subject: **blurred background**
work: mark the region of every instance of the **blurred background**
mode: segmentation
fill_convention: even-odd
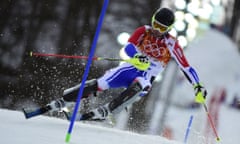
[[[88,55],[95,32],[103,1],[91,0],[73,0],[69,1],[63,0],[20,0],[16,1],[12,0],[1,0],[0,5],[0,91],[0,107],[15,110],[20,110],[24,107],[29,106],[42,106],[54,99],[61,97],[64,89],[71,87],[81,82],[82,75],[85,67],[86,61],[77,59],[68,59],[49,57],[30,57],[30,52],[72,55]],[[174,29],[170,33],[177,37],[180,43],[190,58],[189,62],[197,66],[197,71],[202,69],[199,76],[206,81],[211,81],[205,77],[205,73],[211,76],[209,73],[217,69],[205,70],[205,65],[200,66],[202,60],[198,59],[199,54],[203,60],[211,61],[214,54],[219,55],[217,52],[219,45],[215,46],[215,51],[210,55],[206,54],[208,50],[201,54],[203,47],[208,47],[211,42],[218,43],[226,41],[230,45],[234,45],[234,51],[238,58],[234,61],[226,62],[232,56],[226,57],[222,56],[231,48],[226,47],[216,61],[220,68],[226,67],[212,74],[217,75],[219,71],[223,72],[223,76],[228,75],[223,71],[232,71],[225,66],[230,63],[235,63],[239,60],[240,42],[240,1],[236,0],[144,0],[139,1],[135,0],[110,0],[109,4],[99,38],[95,54],[97,56],[118,58],[120,49],[126,42],[130,34],[138,27],[144,25],[150,25],[152,14],[160,7],[168,7],[174,9],[176,17]],[[152,92],[146,97],[137,102],[127,111],[122,112],[117,118],[117,127],[121,129],[125,129],[141,133],[148,133],[160,135],[164,135],[169,138],[173,138],[173,128],[167,126],[168,114],[172,105],[178,108],[189,109],[199,109],[200,106],[193,102],[194,94],[191,87],[177,68],[176,64],[171,62],[164,73],[160,75],[154,83]],[[88,79],[96,78],[102,75],[108,69],[118,65],[118,62],[94,61],[91,67]],[[116,90],[112,90],[94,99],[95,103],[108,99],[108,96],[116,96],[120,91]],[[230,99],[234,108],[240,108],[238,99],[239,92],[236,84],[230,84],[237,90],[230,94],[235,96],[235,105],[233,104],[234,100]],[[216,85],[215,83],[205,82],[207,89],[209,86],[209,100],[214,92]],[[225,78],[220,89],[226,93],[228,90],[225,85],[228,78]],[[234,73],[234,78],[240,80],[240,75]],[[180,85],[184,81],[188,86]],[[180,98],[175,95],[187,95]],[[240,65],[233,65],[234,69]],[[225,61],[220,62],[224,57]],[[209,30],[214,32],[209,34]],[[220,79],[216,76],[215,80]],[[222,102],[225,96],[222,96]]]

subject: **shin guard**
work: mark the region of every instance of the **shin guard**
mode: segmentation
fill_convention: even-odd
[[[142,91],[142,87],[141,86],[138,82],[135,82],[132,84],[116,98],[111,101],[108,106],[110,111],[113,113],[116,113],[120,111],[126,107],[127,106],[133,103],[139,99],[137,98],[142,98],[138,95],[140,95]]]

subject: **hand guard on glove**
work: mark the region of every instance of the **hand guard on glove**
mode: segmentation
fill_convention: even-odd
[[[149,63],[149,61],[148,57],[145,56],[138,53],[134,55],[134,58],[136,58],[140,61],[138,62],[145,63]]]
[[[206,95],[207,97],[207,92],[205,88],[200,84],[199,83],[194,85],[195,97],[195,102],[198,103],[202,104],[205,103]]]
[[[144,70],[143,71],[148,69],[150,65],[150,61],[149,61],[148,57],[138,53],[136,54],[135,54],[133,58],[128,60],[127,62],[131,63],[133,66],[140,70]]]

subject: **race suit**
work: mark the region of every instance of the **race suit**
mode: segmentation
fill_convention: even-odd
[[[130,37],[127,44],[124,48],[125,53],[131,58],[137,53],[140,53],[148,57],[151,63],[148,69],[144,71],[139,70],[129,63],[125,63],[114,68],[108,71],[101,77],[98,80],[97,78],[99,89],[103,90],[111,88],[123,87],[127,87],[136,80],[141,84],[142,88],[151,87],[153,81],[156,76],[164,70],[166,66],[173,57],[177,64],[184,73],[186,77],[187,77],[191,84],[199,83],[199,79],[197,74],[195,70],[189,64],[187,60],[184,55],[183,50],[179,44],[175,37],[167,33],[161,36],[156,37],[153,32],[152,26],[145,25],[136,29],[134,33]]]

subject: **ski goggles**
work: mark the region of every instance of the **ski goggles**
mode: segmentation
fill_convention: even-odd
[[[164,33],[170,30],[172,26],[167,26],[163,24],[156,21],[153,21],[152,24],[153,29],[158,30],[160,33]]]

